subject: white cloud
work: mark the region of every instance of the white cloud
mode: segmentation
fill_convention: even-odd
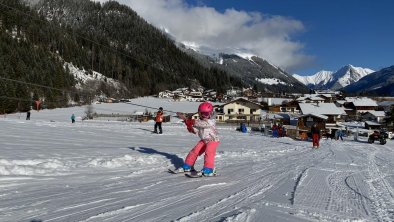
[[[168,31],[180,42],[185,42],[223,52],[229,52],[229,48],[233,48],[244,53],[253,54],[263,58],[278,66],[291,72],[309,65],[312,61],[314,57],[306,55],[302,52],[303,44],[295,41],[291,40],[290,36],[297,33],[305,31],[302,22],[286,17],[265,15],[259,12],[249,12],[230,9],[220,12],[211,7],[203,6],[190,6],[183,0],[117,0],[122,4],[128,5],[142,17],[155,26],[160,28],[164,28]],[[107,0],[98,0],[104,2]]]

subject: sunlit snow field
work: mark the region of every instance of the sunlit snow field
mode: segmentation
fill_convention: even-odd
[[[197,136],[189,133],[179,119],[173,117],[171,123],[163,123],[163,135],[152,134],[153,122],[140,123],[97,120],[71,122],[70,117],[73,112],[78,118],[84,116],[85,106],[62,109],[33,111],[29,122],[25,120],[25,113],[0,116],[0,221],[193,221],[394,221],[394,140],[390,141],[385,145],[354,141],[352,137],[339,141],[322,139],[320,150],[312,150],[310,142],[296,141],[286,138],[272,138],[256,132],[242,134],[234,126],[218,125],[221,141],[215,161],[219,177],[191,179],[181,175],[174,175],[167,172],[168,167],[180,166],[185,156],[198,140]],[[199,103],[169,101],[150,98],[139,98],[131,103],[154,107],[162,106],[167,111],[194,112]],[[93,105],[97,113],[131,113],[135,111],[145,111],[143,107],[120,103]],[[202,156],[196,163],[196,169],[202,169]]]

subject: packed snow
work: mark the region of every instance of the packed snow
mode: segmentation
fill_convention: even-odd
[[[104,120],[80,121],[86,107],[77,107],[51,110],[33,111],[29,121],[25,120],[25,113],[17,113],[0,117],[0,221],[186,221],[394,221],[394,169],[393,141],[388,141],[386,145],[365,143],[365,138],[355,142],[351,135],[342,141],[321,139],[321,149],[311,149],[311,142],[266,136],[259,132],[242,133],[235,130],[236,126],[218,124],[221,141],[216,158],[217,177],[188,178],[181,174],[169,174],[166,169],[180,166],[188,152],[198,140],[197,136],[188,133],[182,122],[174,116],[173,111],[188,112],[197,110],[198,103],[186,102],[176,102],[151,98],[134,99],[128,104],[94,104],[94,110],[99,113],[131,113],[144,110],[162,106],[167,114],[172,115],[171,122],[163,124],[163,135],[152,134],[153,122],[120,122]],[[72,124],[70,118],[72,113],[79,117],[77,122]],[[195,166],[200,170],[203,164],[201,156]]]

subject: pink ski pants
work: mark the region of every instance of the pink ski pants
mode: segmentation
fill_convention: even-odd
[[[214,162],[216,153],[216,149],[220,142],[218,141],[212,141],[207,143],[207,144],[202,140],[200,140],[191,151],[190,151],[185,160],[185,163],[193,167],[197,158],[197,157],[205,153],[204,158],[204,167],[213,169],[214,167]]]

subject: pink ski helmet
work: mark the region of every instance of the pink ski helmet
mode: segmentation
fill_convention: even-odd
[[[198,108],[199,115],[203,118],[208,118],[210,117],[213,110],[213,107],[211,103],[207,102],[204,102],[200,104]]]

